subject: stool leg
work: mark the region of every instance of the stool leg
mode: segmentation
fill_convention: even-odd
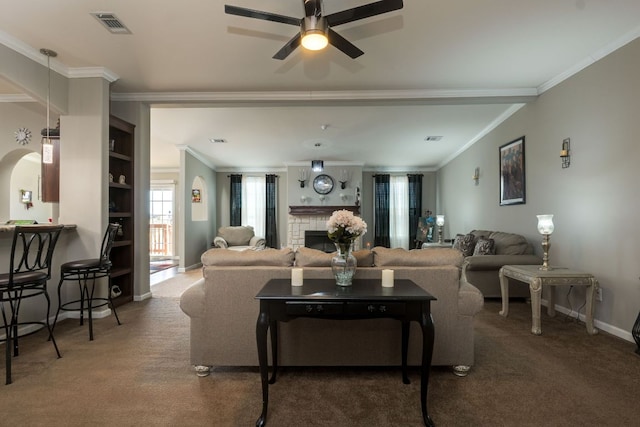
[[[115,316],[118,325],[121,325],[116,309],[111,296],[112,286],[110,276],[107,277],[108,283],[108,299],[110,307],[112,310]]]
[[[6,380],[5,384],[11,384],[11,350],[10,352],[11,344],[11,338],[12,324],[7,321],[7,316],[5,310],[4,304],[0,302],[0,308],[1,308],[4,325],[6,339],[5,344],[5,364]],[[0,301],[4,301],[5,297],[3,292],[0,296]],[[11,316],[11,323],[13,320],[13,316]],[[8,298],[10,296],[8,292],[7,294]]]
[[[79,276],[78,280],[78,284],[80,292],[80,325],[84,325],[84,304],[86,288],[86,274],[83,281],[83,278]]]
[[[62,358],[58,348],[57,344],[53,335],[53,329],[50,325],[49,319],[50,311],[50,298],[46,289],[46,283],[45,283],[43,288],[45,297],[47,301],[47,312],[45,321],[49,334],[49,338],[52,342],[56,351],[58,358]]]
[[[92,303],[95,290],[95,274],[92,281],[92,287],[90,293],[89,292],[87,288],[86,281],[85,282],[85,289],[87,289],[88,299],[88,310],[89,326],[89,330],[90,340],[91,342],[94,338],[93,334],[92,313]]]
[[[53,335],[53,331],[55,328],[59,315],[62,305],[61,292],[61,288],[64,281],[64,276],[65,275],[61,274],[61,278],[59,282],[57,291],[58,299],[58,309],[57,309],[53,324],[51,328],[51,336]]]

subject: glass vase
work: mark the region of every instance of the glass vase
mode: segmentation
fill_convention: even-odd
[[[357,265],[356,257],[352,253],[352,242],[347,243],[335,243],[337,254],[332,258],[331,265],[337,286],[351,286],[353,277],[356,271]]]

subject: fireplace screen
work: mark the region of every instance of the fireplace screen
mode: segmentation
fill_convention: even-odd
[[[326,230],[306,230],[305,235],[304,246],[308,248],[317,249],[325,252],[330,253],[335,251],[335,245],[329,238]]]

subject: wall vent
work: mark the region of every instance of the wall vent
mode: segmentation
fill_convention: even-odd
[[[98,21],[102,23],[108,31],[114,34],[131,34],[131,32],[119,19],[115,14],[106,12],[95,12],[90,14],[95,17]]]
[[[227,143],[227,141],[226,139],[218,138],[212,138],[208,140],[212,143]]]

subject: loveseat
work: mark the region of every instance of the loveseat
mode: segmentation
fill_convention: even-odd
[[[299,248],[295,253],[291,248],[277,249],[268,248],[261,251],[232,251],[221,249],[210,249],[202,255],[203,278],[186,290],[181,297],[180,307],[190,318],[190,358],[200,375],[206,375],[210,366],[258,366],[255,330],[260,303],[254,298],[267,281],[274,278],[286,279],[291,277],[291,268],[295,265],[303,268],[304,279],[321,278],[331,279],[330,254],[310,248]],[[474,361],[474,340],[473,319],[483,306],[483,296],[477,288],[460,280],[463,257],[459,251],[451,249],[431,251],[378,248],[356,251],[358,267],[355,277],[381,279],[381,269],[394,269],[396,279],[410,279],[438,298],[431,305],[436,330],[432,365],[450,365],[458,375],[464,375]],[[308,318],[300,318],[279,326],[279,364],[283,366],[399,366],[401,359],[400,351],[401,329],[397,321],[390,319],[340,321]],[[408,364],[420,365],[421,345],[420,328],[412,324],[409,347]]]
[[[265,238],[261,236],[256,236],[252,226],[223,226],[218,229],[218,234],[214,239],[212,245],[213,247],[236,250],[243,250],[247,249],[260,250],[265,248]]]
[[[542,259],[534,253],[532,245],[522,235],[497,231],[481,230],[474,230],[466,235],[457,235],[453,247],[460,250],[464,257],[464,261],[462,265],[462,279],[479,289],[485,298],[501,298],[499,278],[499,269],[505,265],[542,265]],[[510,283],[509,298],[526,298],[530,296],[530,292],[528,286],[518,283]]]

